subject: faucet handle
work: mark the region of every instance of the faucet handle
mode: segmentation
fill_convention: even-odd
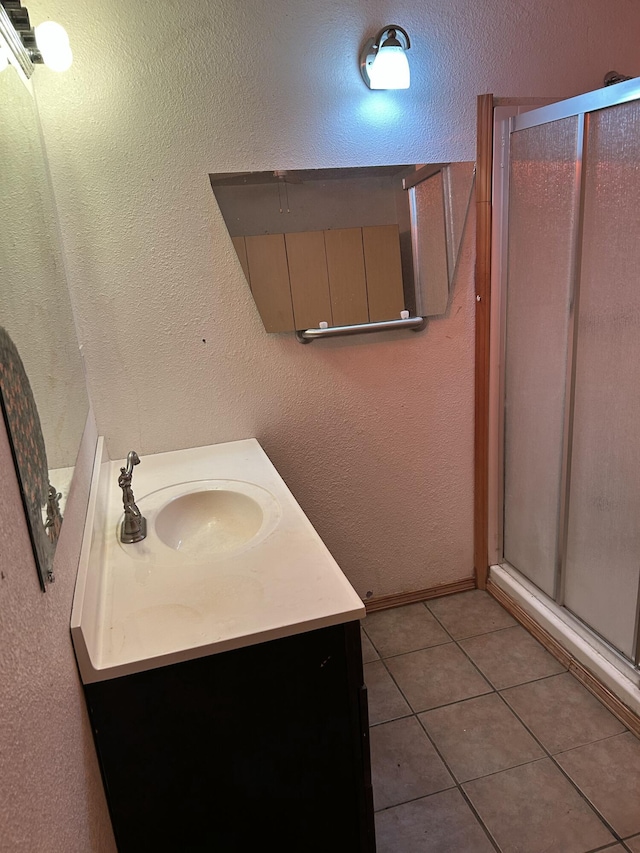
[[[138,454],[134,450],[130,450],[127,456],[127,464],[125,473],[129,476],[131,475],[134,466],[139,464],[140,460]]]

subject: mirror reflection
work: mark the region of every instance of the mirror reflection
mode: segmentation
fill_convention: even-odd
[[[3,226],[0,232],[0,268],[1,274],[0,325],[15,348],[31,389],[42,431],[46,461],[33,451],[15,450],[20,442],[15,439],[22,426],[8,412],[16,410],[16,404],[3,406],[26,507],[36,493],[42,502],[39,518],[29,518],[42,589],[51,567],[55,540],[62,519],[50,520],[44,534],[51,548],[35,548],[45,528],[49,498],[58,504],[62,517],[88,409],[88,400],[67,287],[55,209],[46,159],[41,142],[37,111],[30,84],[24,82],[11,65],[0,74],[0,214]],[[43,499],[42,493],[43,477],[48,481]],[[53,495],[49,494],[48,483],[53,486]],[[9,393],[3,388],[3,397]]]
[[[408,314],[426,317],[446,313],[472,186],[473,164],[399,165],[329,169],[210,174],[212,188],[267,332],[298,331],[312,327],[360,325],[395,319]]]

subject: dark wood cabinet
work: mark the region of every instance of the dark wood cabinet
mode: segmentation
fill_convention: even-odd
[[[358,622],[351,622],[84,686],[119,853],[155,851],[217,851],[231,853],[269,849],[284,853],[373,853],[375,846],[369,750],[367,699],[364,685]]]

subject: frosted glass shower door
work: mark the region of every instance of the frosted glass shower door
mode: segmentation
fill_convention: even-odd
[[[587,123],[582,256],[576,349],[573,442],[565,580],[565,605],[629,657],[635,657],[640,551],[640,101],[632,101],[589,114]]]
[[[559,517],[562,494],[563,445],[567,363],[577,200],[575,165],[579,131],[578,118],[573,116],[512,133],[510,142],[509,221],[506,298],[504,461],[504,558],[550,596],[555,594],[559,544]]]

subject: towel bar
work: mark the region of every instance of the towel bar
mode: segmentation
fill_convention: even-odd
[[[312,328],[296,332],[297,339],[300,343],[307,344],[317,339],[391,330],[402,329],[408,329],[416,331],[423,329],[426,324],[426,318],[419,316],[405,318],[349,325],[335,326],[324,328]]]

